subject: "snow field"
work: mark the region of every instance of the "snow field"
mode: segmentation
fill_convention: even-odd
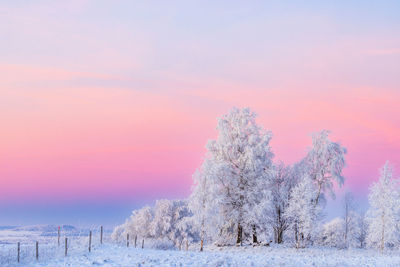
[[[66,257],[61,257],[45,262],[32,263],[25,266],[53,266],[167,266],[294,266],[298,267],[303,266],[324,266],[322,267],[334,266],[400,266],[400,253],[397,251],[389,251],[382,253],[370,250],[355,249],[345,250],[318,248],[302,249],[297,250],[293,248],[274,247],[270,248],[262,247],[227,247],[223,248],[211,247],[206,247],[204,252],[192,251],[142,249],[130,247],[129,248],[111,244],[108,244],[100,247],[96,247],[92,253],[84,252]]]

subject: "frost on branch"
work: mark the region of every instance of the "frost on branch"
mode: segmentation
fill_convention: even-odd
[[[335,195],[333,189],[333,182],[336,182],[340,186],[342,186],[344,182],[344,178],[342,174],[342,171],[345,165],[345,155],[347,150],[338,143],[328,140],[329,131],[324,130],[320,132],[313,134],[312,141],[312,147],[303,162],[308,173],[316,186],[317,190],[314,199],[314,205],[318,205],[321,200],[325,198],[324,193],[328,192],[334,199]]]
[[[209,142],[207,146],[208,152],[207,156],[213,164],[217,165],[223,175],[218,175],[215,180],[215,184],[218,189],[219,199],[217,203],[221,206],[217,207],[220,212],[222,225],[220,233],[221,241],[241,244],[244,238],[252,237],[253,241],[257,239],[256,232],[258,227],[257,220],[254,215],[254,209],[260,201],[264,189],[261,185],[265,185],[265,180],[269,179],[269,171],[272,166],[272,159],[273,155],[269,144],[271,137],[271,133],[264,130],[255,123],[256,114],[247,108],[241,109],[233,108],[230,112],[219,119],[217,128],[218,132],[218,138]]]

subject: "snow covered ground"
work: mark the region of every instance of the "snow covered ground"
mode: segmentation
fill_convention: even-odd
[[[198,244],[193,244],[189,247],[189,251],[169,250],[158,250],[146,248],[152,246],[145,242],[145,249],[130,247],[128,248],[122,244],[114,244],[106,235],[105,244],[100,245],[97,235],[93,238],[93,245],[92,252],[87,252],[88,237],[81,234],[75,235],[80,232],[72,227],[68,233],[70,242],[68,256],[64,256],[64,246],[57,247],[56,236],[48,233],[54,233],[54,227],[42,226],[36,226],[32,228],[17,228],[0,230],[0,266],[34,266],[41,267],[46,266],[50,267],[59,266],[159,266],[294,266],[298,267],[303,266],[400,266],[400,251],[387,251],[383,253],[373,250],[350,249],[346,250],[323,248],[296,249],[282,246],[262,247],[245,246],[241,247],[224,247],[206,246],[204,252],[198,252]],[[21,241],[21,264],[16,263],[16,240]],[[34,243],[37,239],[41,240],[39,251],[39,261],[35,260]]]
[[[121,247],[116,245],[105,245],[96,249],[91,253],[87,252],[65,258],[60,258],[43,263],[32,264],[32,266],[145,266],[297,266],[368,266],[400,266],[400,254],[391,252],[382,254],[374,251],[356,250],[314,249],[299,250],[288,248],[251,248],[253,247],[215,249],[207,250],[203,252],[191,251],[172,251]]]
[[[11,262],[7,266],[36,266],[41,267],[46,266],[50,267],[57,266],[297,266],[372,266],[400,266],[400,253],[396,251],[381,253],[376,251],[364,250],[308,249],[298,250],[290,248],[243,247],[237,248],[206,248],[205,252],[191,251],[163,250],[145,249],[129,247],[129,248],[114,244],[103,244],[105,245],[95,247],[91,253],[84,251],[75,251],[66,257],[56,253],[52,259],[39,259],[38,263],[32,256],[30,262],[24,262],[20,265]]]
[[[78,228],[68,225],[61,226],[60,239],[60,246],[57,245],[58,226],[52,225],[36,225],[32,226],[25,226],[21,227],[11,226],[0,226],[0,267],[14,265],[17,261],[17,243],[20,242],[20,266],[25,266],[36,260],[36,241],[39,241],[39,258],[40,262],[46,262],[55,258],[64,257],[64,247],[65,237],[68,237],[68,253],[71,255],[82,253],[88,249],[88,239],[89,229]],[[99,242],[99,227],[93,227],[92,233],[93,233],[92,243],[95,247]],[[104,230],[104,242],[111,242],[110,237],[110,231]]]

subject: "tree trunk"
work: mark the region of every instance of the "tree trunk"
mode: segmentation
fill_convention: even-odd
[[[238,223],[237,236],[237,242],[235,243],[240,244],[242,243],[242,225],[241,227],[240,223]]]
[[[382,222],[382,226],[381,241],[381,251],[383,251],[384,247],[384,238],[385,224],[384,217],[383,215],[381,216]]]
[[[279,228],[278,231],[278,237],[277,241],[278,239],[278,244],[281,244],[283,241],[283,232],[282,228]]]
[[[282,217],[281,210],[282,209],[278,208],[278,225],[277,229],[276,238],[277,239],[276,243],[281,244],[282,242],[283,231],[282,222]]]
[[[257,244],[258,243],[257,240],[256,229],[256,225],[254,225],[252,226],[253,230],[253,244]]]
[[[301,243],[303,247],[304,241],[304,235],[302,232],[300,235],[300,245]]]
[[[320,183],[318,183],[318,191],[315,203],[314,204],[314,209],[318,204],[322,188],[322,184]]]

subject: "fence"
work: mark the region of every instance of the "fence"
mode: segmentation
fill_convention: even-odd
[[[60,227],[58,227],[57,236],[44,236],[38,235],[36,240],[19,240],[14,244],[9,241],[4,244],[0,244],[0,266],[7,266],[21,263],[31,263],[35,261],[44,261],[59,257],[66,257],[73,254],[85,252],[92,252],[92,249],[102,245],[105,241],[111,243],[111,239],[110,236],[104,236],[103,226],[101,226],[99,231],[92,232],[97,235],[92,237],[92,233],[91,229],[88,233],[80,232],[74,234],[68,235],[68,232],[64,233],[64,237]]]
[[[116,243],[112,241],[110,235],[104,235],[104,231],[102,226],[100,226],[99,230],[94,231],[90,230],[84,232],[80,232],[76,235],[63,235],[59,227],[56,236],[52,236],[37,238],[41,240],[30,240],[15,242],[17,243],[0,244],[0,266],[18,265],[20,263],[44,262],[52,259],[85,253],[91,253],[93,249],[95,249],[103,245],[111,244],[115,245]],[[133,247],[140,249],[145,249],[145,241],[142,237],[140,240],[137,236],[132,237],[127,234],[126,239],[126,243],[118,243],[120,246]],[[188,250],[188,241],[185,242],[186,250]],[[133,244],[129,243],[133,240]]]

